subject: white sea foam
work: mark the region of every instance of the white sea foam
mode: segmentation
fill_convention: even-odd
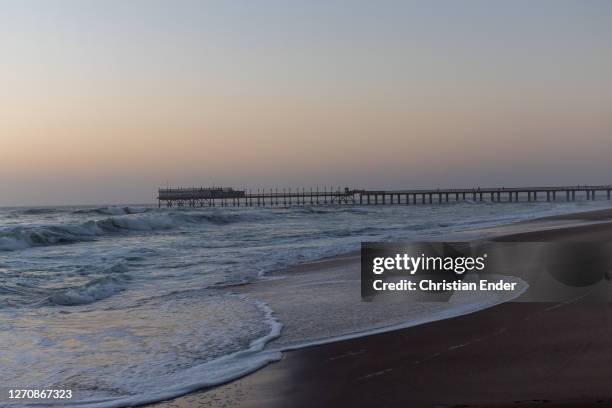
[[[199,389],[215,386],[250,373],[269,363],[281,359],[281,352],[265,350],[266,344],[280,335],[282,326],[275,318],[273,312],[264,302],[237,295],[230,296],[224,295],[225,301],[235,299],[246,307],[253,305],[255,309],[243,317],[253,318],[252,312],[259,311],[261,322],[252,322],[251,327],[262,326],[258,330],[262,335],[252,339],[241,349],[199,364],[195,362],[181,367],[188,349],[197,346],[197,339],[185,338],[182,332],[169,332],[163,341],[173,345],[182,355],[155,355],[143,361],[136,357],[142,352],[137,349],[130,349],[130,355],[123,355],[121,339],[123,335],[121,321],[99,328],[100,312],[92,313],[89,318],[95,326],[91,326],[91,333],[84,334],[78,341],[91,341],[89,355],[80,355],[71,363],[75,364],[90,359],[97,360],[98,353],[102,359],[95,370],[76,375],[64,374],[63,370],[54,370],[51,375],[54,387],[72,388],[75,396],[74,400],[52,401],[31,405],[40,406],[119,407],[140,405],[174,397]],[[189,313],[197,306],[191,304],[191,296],[198,295],[192,292],[186,297],[178,295],[182,300],[175,310],[179,313],[174,318],[180,319],[182,312]],[[115,338],[117,343],[110,354],[99,353],[98,348],[103,347],[104,338]],[[142,366],[136,371],[119,366],[114,371],[110,364],[125,364],[139,361]],[[186,316],[175,324],[191,329],[196,316]],[[231,340],[232,333],[214,333],[220,346]],[[134,332],[133,346],[139,348],[149,340]],[[71,331],[76,326],[73,320],[59,325],[58,330]],[[152,309],[145,313],[138,314],[141,319],[152,319],[156,311]],[[55,322],[50,321],[40,328],[45,331],[56,330]],[[48,340],[34,337],[34,341],[48,347],[52,346]],[[56,363],[57,355],[48,356],[49,365]],[[18,333],[6,333],[11,338],[19,341]],[[160,327],[162,331],[173,327],[173,324]],[[61,350],[65,352],[77,346],[72,345]],[[39,367],[46,366],[44,360],[37,362]],[[204,334],[207,325],[203,325],[199,333]],[[22,352],[25,348],[20,344],[15,347]],[[22,360],[36,357],[21,355]],[[49,373],[40,379],[47,382]],[[23,405],[10,402],[7,406]],[[200,347],[206,347],[207,343],[202,343]],[[237,322],[238,318],[234,315],[233,320]],[[82,390],[86,385],[90,390]]]
[[[225,383],[251,373],[272,362],[280,360],[281,356],[281,351],[264,350],[266,343],[280,336],[283,325],[275,319],[272,310],[263,302],[254,299],[255,304],[263,311],[265,324],[269,326],[269,331],[265,336],[255,339],[250,343],[248,348],[222,357],[204,364],[193,366],[183,371],[172,374],[170,380],[171,386],[162,387],[144,394],[137,394],[126,398],[106,399],[90,399],[78,401],[76,405],[89,408],[114,408],[141,405],[169,399],[197,390],[208,388]]]

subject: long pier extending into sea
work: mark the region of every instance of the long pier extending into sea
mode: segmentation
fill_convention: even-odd
[[[242,190],[224,187],[208,187],[168,188],[158,190],[158,205],[170,207],[241,206],[264,206],[269,207],[299,205],[349,204],[354,205],[401,205],[434,204],[465,201],[516,202],[545,200],[546,201],[569,201],[582,200],[611,199],[612,185],[575,185],[571,186],[543,187],[514,187],[438,189],[390,190],[370,190],[328,187],[307,189],[303,188]]]

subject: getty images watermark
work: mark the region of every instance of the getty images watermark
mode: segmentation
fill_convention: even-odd
[[[391,297],[403,296],[406,300],[421,301],[448,301],[456,292],[501,292],[515,296],[515,301],[565,301],[576,298],[591,302],[612,301],[612,286],[610,280],[612,265],[612,245],[608,243],[482,242],[420,242],[398,243],[363,243],[361,251],[361,293],[363,300],[370,301],[387,299]]]

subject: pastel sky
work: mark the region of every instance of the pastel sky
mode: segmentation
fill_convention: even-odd
[[[0,0],[0,206],[99,203],[153,203],[158,185],[223,185],[248,188],[329,185],[363,188],[389,188],[582,184],[612,184],[612,2],[602,1],[267,1],[42,0],[38,1]]]

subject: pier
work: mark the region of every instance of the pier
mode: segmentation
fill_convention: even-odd
[[[513,187],[442,189],[372,190],[327,187],[271,189],[241,190],[225,187],[208,187],[168,188],[158,190],[158,206],[176,207],[241,206],[278,207],[300,205],[400,205],[437,204],[466,201],[479,202],[497,202],[568,201],[606,199],[611,201],[612,185],[576,185],[572,186],[542,187]]]

